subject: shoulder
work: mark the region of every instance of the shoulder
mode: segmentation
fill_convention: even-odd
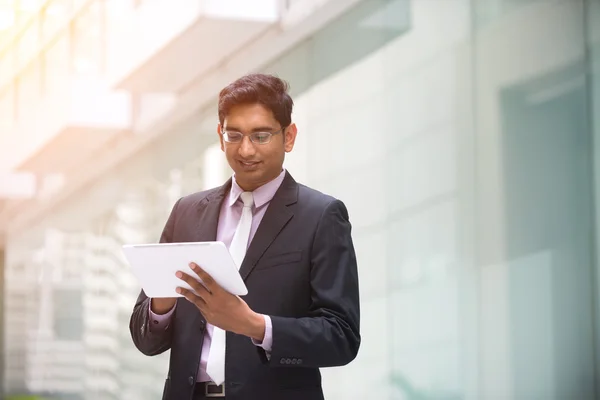
[[[298,200],[300,207],[308,209],[312,213],[323,215],[330,212],[340,212],[347,216],[347,210],[343,201],[333,196],[307,186],[302,184],[298,184]]]
[[[189,194],[182,197],[177,201],[174,207],[177,211],[181,211],[186,210],[191,208],[195,208],[205,201],[217,195],[222,191],[222,186],[214,188]]]
[[[326,207],[330,203],[338,200],[335,197],[310,187],[303,184],[298,183],[298,197],[299,201],[306,204],[307,203],[315,206]]]
[[[189,194],[181,198],[181,204],[196,204],[200,202],[217,194],[221,188],[219,187],[214,188]]]

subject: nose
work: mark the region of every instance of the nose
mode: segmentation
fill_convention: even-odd
[[[243,137],[238,150],[241,157],[247,159],[252,157],[256,153],[255,148],[253,144],[248,136],[243,136]]]

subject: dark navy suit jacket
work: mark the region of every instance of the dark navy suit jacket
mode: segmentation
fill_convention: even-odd
[[[296,400],[323,399],[319,368],[345,365],[356,357],[360,344],[359,321],[359,293],[356,257],[351,236],[351,226],[346,208],[342,202],[298,183],[287,172],[284,180],[272,200],[248,249],[239,271],[250,293],[243,297],[253,311],[271,316],[273,328],[273,345],[270,357],[247,337],[227,332],[225,383],[227,400]],[[180,297],[168,329],[159,332],[149,331],[149,300],[142,291],[134,307],[130,322],[131,335],[136,346],[142,353],[152,356],[171,349],[169,370],[162,400],[191,400],[197,375],[206,321],[194,305]],[[221,203],[232,185],[230,180],[221,187],[183,197],[175,204],[161,237],[161,242],[215,241]]]

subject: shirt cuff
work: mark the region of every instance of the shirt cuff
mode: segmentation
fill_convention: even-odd
[[[155,313],[151,310],[151,302],[150,300],[148,309],[150,321],[150,329],[149,327],[150,332],[162,329],[163,330],[167,329],[169,325],[171,317],[175,309],[175,305],[165,314],[160,315]]]
[[[265,334],[262,343],[252,339],[253,344],[257,346],[262,347],[267,353],[271,352],[273,339],[272,332],[272,322],[270,317],[266,315],[263,315],[265,322]]]

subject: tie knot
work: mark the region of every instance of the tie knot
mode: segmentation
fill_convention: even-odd
[[[243,201],[244,207],[249,207],[251,208],[254,204],[253,196],[252,192],[242,192],[240,196],[241,200]]]

